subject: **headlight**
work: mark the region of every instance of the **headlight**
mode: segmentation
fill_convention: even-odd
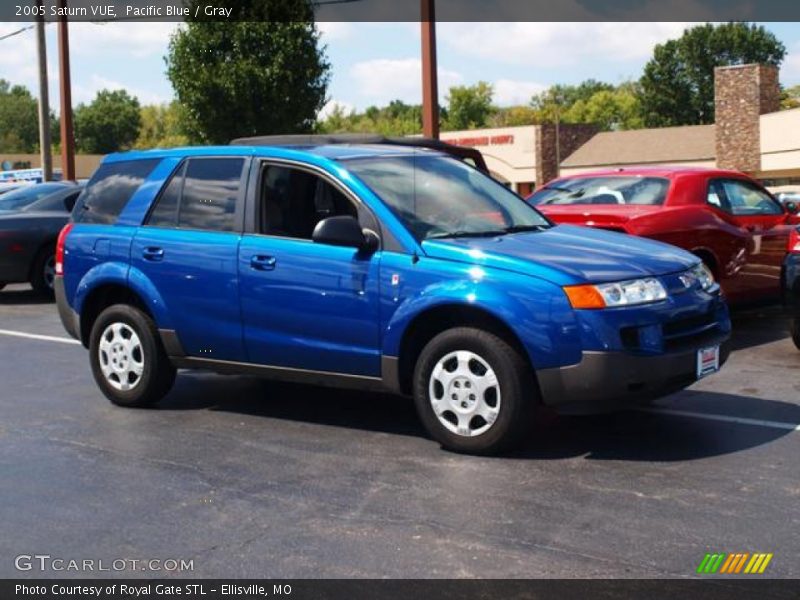
[[[699,282],[703,290],[709,291],[716,287],[716,285],[713,274],[709,268],[705,264],[701,262],[679,278],[687,288],[690,288],[695,280]]]
[[[646,304],[661,301],[667,298],[667,291],[657,278],[646,278],[620,282],[591,285],[569,286],[563,288],[573,308],[580,309],[595,309]]]

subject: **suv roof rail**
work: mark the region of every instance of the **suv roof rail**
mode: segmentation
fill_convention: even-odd
[[[258,136],[238,138],[231,141],[229,145],[266,146],[304,146],[350,144],[382,144],[399,146],[418,147],[441,151],[462,160],[471,162],[474,166],[488,175],[489,171],[481,152],[474,148],[454,145],[441,140],[424,137],[387,137],[379,134],[361,133],[340,133],[338,134],[295,134]]]

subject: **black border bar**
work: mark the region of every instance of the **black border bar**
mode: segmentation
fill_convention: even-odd
[[[160,600],[176,598],[187,600],[274,599],[297,600],[417,600],[423,599],[462,600],[534,600],[554,598],[560,600],[619,600],[633,598],[661,599],[724,600],[736,599],[781,600],[796,599],[800,593],[800,580],[778,580],[747,578],[738,578],[619,580],[304,580],[279,580],[164,579],[160,580],[127,579],[0,580],[0,599],[83,600],[90,598],[114,600]]]
[[[436,0],[436,20],[442,22],[580,22],[603,21],[643,22],[656,21],[800,21],[800,2],[791,0],[449,0]],[[239,13],[234,0],[67,0],[70,21],[141,21],[145,22],[199,20],[227,22],[253,19]],[[311,2],[316,21],[363,22],[412,22],[420,20],[420,0],[295,0]],[[38,0],[1,0],[0,5],[0,21],[15,22],[30,22],[36,20]],[[59,18],[57,0],[43,0],[44,19],[52,21]],[[286,10],[286,20],[302,19],[303,10]],[[270,20],[283,21],[281,14],[264,9]]]

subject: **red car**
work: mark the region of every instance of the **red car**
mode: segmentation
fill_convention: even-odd
[[[781,297],[781,266],[788,249],[790,230],[800,222],[797,205],[791,202],[782,205],[759,183],[741,172],[698,168],[632,168],[601,171],[559,178],[538,189],[528,200],[555,222],[589,226],[651,238],[681,247],[701,257],[733,304]]]

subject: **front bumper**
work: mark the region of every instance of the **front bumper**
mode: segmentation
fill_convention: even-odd
[[[635,355],[624,352],[584,352],[581,362],[571,366],[538,370],[537,375],[543,402],[562,413],[581,414],[605,412],[641,403],[681,390],[696,381],[697,357],[699,347],[658,355]],[[720,367],[728,359],[730,349],[727,335],[721,335],[717,338],[708,340],[702,347],[720,345]]]

